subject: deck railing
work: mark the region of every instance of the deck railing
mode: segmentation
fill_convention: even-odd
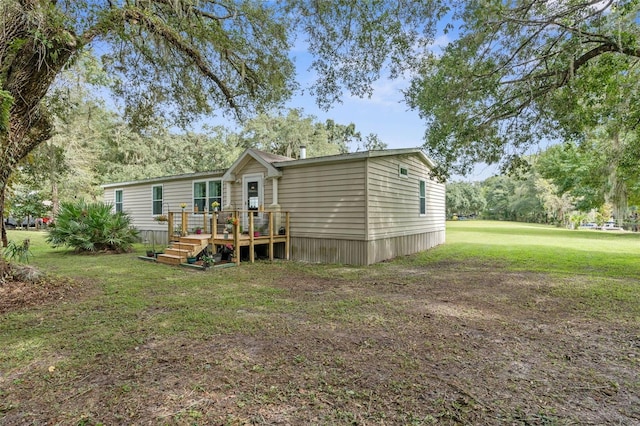
[[[213,246],[225,244],[233,244],[236,263],[240,261],[239,251],[241,246],[249,246],[249,259],[254,262],[254,247],[258,245],[269,245],[270,258],[273,259],[273,243],[285,242],[285,257],[289,258],[290,213],[278,211],[238,210],[193,213],[184,210],[180,212],[168,212],[168,231],[170,240],[176,240],[182,237],[193,234],[205,234],[210,235],[210,239]]]

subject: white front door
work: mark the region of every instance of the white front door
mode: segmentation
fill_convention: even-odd
[[[250,175],[243,175],[243,188],[242,192],[243,202],[243,210],[254,211],[258,211],[261,205],[263,205],[264,200],[263,175],[261,174],[252,174]],[[242,220],[243,230],[248,230],[248,223],[247,215],[242,215],[243,219]]]

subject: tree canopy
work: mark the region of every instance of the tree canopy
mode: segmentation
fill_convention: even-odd
[[[461,22],[459,37],[444,48],[442,54],[433,53],[423,58],[419,73],[405,93],[409,105],[418,110],[427,123],[426,148],[439,165],[441,174],[445,176],[452,171],[467,173],[475,162],[501,163],[506,167],[518,165],[518,159],[542,139],[563,137],[579,128],[578,124],[588,115],[593,123],[603,119],[616,107],[628,106],[626,124],[637,122],[640,111],[636,103],[604,96],[608,88],[601,79],[593,78],[595,73],[624,79],[626,99],[633,99],[639,84],[635,75],[640,53],[638,14],[640,7],[637,0],[604,1],[574,0],[548,2],[535,0],[490,1],[455,3],[451,16],[455,22]]]
[[[345,153],[349,151],[348,143],[360,140],[360,134],[356,132],[354,124],[344,125],[339,124],[332,120],[328,120],[324,124],[316,121],[315,116],[304,116],[301,110],[289,109],[286,115],[275,115],[261,114],[246,122],[240,134],[241,143],[246,147],[252,147],[269,152],[289,157],[299,157],[300,146],[305,146],[309,157]]]
[[[446,185],[446,214],[449,219],[455,215],[463,216],[478,215],[486,208],[486,200],[478,183],[464,182],[454,182]]]

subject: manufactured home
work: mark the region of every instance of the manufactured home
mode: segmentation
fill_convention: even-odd
[[[261,221],[259,213],[269,212],[270,235],[287,233],[287,245],[277,245],[275,251],[278,256],[308,262],[365,265],[425,250],[445,242],[445,186],[430,176],[434,163],[419,149],[397,149],[361,152],[311,158],[294,159],[247,148],[228,169],[103,185],[105,201],[114,203],[114,210],[128,212],[134,225],[143,232],[153,232],[159,244],[167,244],[171,238],[171,228],[162,220],[175,213],[181,218],[189,217],[189,224],[198,223],[197,215],[217,221],[207,229],[207,220],[203,222],[205,231],[214,234],[224,232],[219,226],[231,212],[239,219],[239,231],[252,235],[249,225],[262,227],[262,236],[266,231],[266,218]]]

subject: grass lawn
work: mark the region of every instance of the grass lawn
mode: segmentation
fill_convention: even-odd
[[[49,424],[75,425],[341,424],[383,425],[474,424],[558,425],[579,424],[640,424],[640,235],[619,232],[573,231],[537,225],[479,221],[447,222],[447,244],[426,252],[369,267],[303,264],[294,262],[243,264],[238,268],[195,271],[141,261],[142,245],[136,253],[117,255],[80,255],[46,246],[43,232],[9,231],[9,239],[32,238],[32,265],[50,273],[55,279],[24,287],[0,286],[0,425]]]

